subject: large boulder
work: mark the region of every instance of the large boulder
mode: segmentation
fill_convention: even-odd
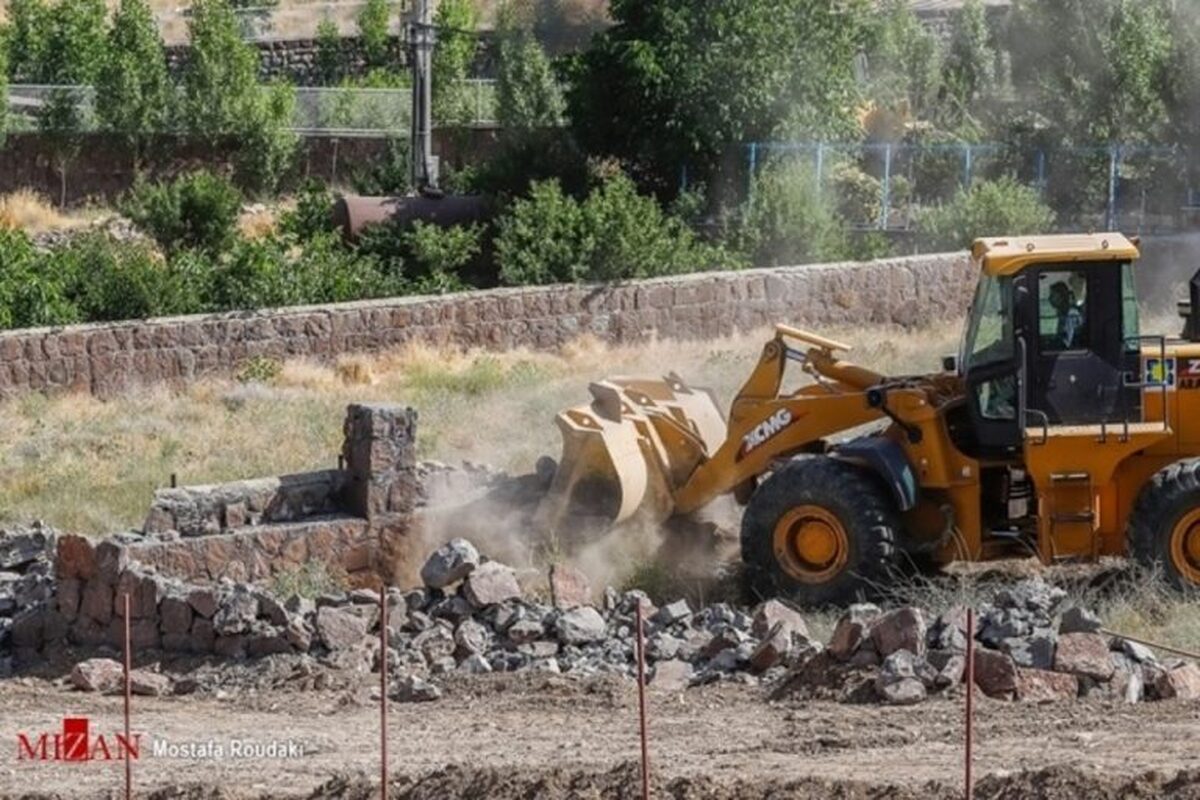
[[[213,617],[213,627],[217,634],[227,636],[237,635],[249,631],[257,617],[259,607],[257,598],[247,588],[239,586],[222,599],[218,609]]]
[[[777,624],[782,625],[784,632],[808,636],[808,630],[804,619],[800,612],[778,599],[770,599],[761,604],[754,612],[751,631],[756,638],[762,639],[767,637],[774,629]]]
[[[463,595],[474,608],[479,609],[520,598],[521,590],[514,569],[495,561],[485,563],[474,569],[467,578],[463,587]]]
[[[601,640],[606,637],[607,627],[604,619],[595,608],[588,606],[583,606],[563,612],[555,622],[556,634],[561,643],[571,645],[579,645]]]
[[[871,628],[871,637],[880,656],[886,658],[897,651],[906,650],[917,657],[924,653],[926,642],[926,625],[924,616],[919,609],[912,607],[903,607],[887,613],[875,621]]]
[[[1079,690],[1079,680],[1076,675],[1039,669],[1018,668],[1017,675],[1016,695],[1018,700],[1030,702],[1057,702],[1073,700],[1077,697]]]
[[[1156,670],[1153,683],[1154,693],[1161,699],[1169,699],[1192,700],[1200,699],[1200,667],[1193,663],[1186,662],[1169,669]]]
[[[123,687],[124,678],[122,665],[113,659],[103,658],[94,658],[80,662],[74,666],[70,675],[70,681],[73,686],[83,691],[106,693],[116,692]]]
[[[1018,685],[1017,667],[1009,655],[995,651],[978,648],[975,652],[975,683],[986,696],[998,699],[1013,699],[1017,691]]]
[[[1054,661],[1054,671],[1067,673],[1101,682],[1105,682],[1112,678],[1115,668],[1109,653],[1109,645],[1107,639],[1099,633],[1062,633],[1058,638]]]
[[[435,550],[428,558],[421,570],[421,578],[425,585],[434,589],[441,589],[465,579],[470,573],[480,565],[480,554],[471,542],[461,538],[455,538]]]
[[[368,619],[347,609],[333,606],[323,606],[317,610],[315,622],[316,634],[328,650],[335,651],[350,648],[360,643],[367,634],[369,629]]]
[[[838,621],[831,636],[827,649],[831,656],[842,661],[849,660],[858,650],[864,642],[868,640],[871,626],[880,614],[879,608],[872,604],[856,604],[849,607]]]
[[[567,564],[557,563],[551,566],[549,573],[549,580],[552,602],[555,607],[561,610],[566,610],[585,605],[590,601],[591,587],[587,576],[579,570]]]

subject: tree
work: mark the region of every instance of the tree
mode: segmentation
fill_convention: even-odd
[[[49,10],[43,0],[10,0],[7,8],[8,22],[6,29],[6,39],[9,74],[18,82],[35,82],[41,80],[41,68],[49,26]]]
[[[252,118],[259,91],[258,80],[258,56],[252,47],[243,42],[236,17],[227,0],[198,0],[192,8],[192,17],[189,23],[190,53],[183,75],[182,120],[187,131],[213,144],[241,130],[246,120]]]
[[[921,23],[906,0],[886,0],[871,31],[871,41],[868,50],[868,91],[875,101],[888,108],[904,106],[915,118],[923,115],[936,101],[937,92],[941,83],[942,51],[936,36]]]
[[[441,125],[469,125],[474,116],[473,96],[466,81],[476,52],[478,15],[473,0],[440,0],[434,18],[438,38],[432,61],[433,118]]]
[[[291,167],[299,141],[298,137],[291,129],[294,121],[296,102],[294,87],[278,81],[258,94],[242,124],[238,129],[238,148],[234,160],[236,175],[240,184],[251,193],[270,193],[277,189],[281,180]]]
[[[0,147],[5,142],[8,126],[8,50],[4,36],[0,33]]]
[[[497,82],[497,121],[505,132],[520,133],[557,126],[561,123],[565,109],[561,90],[551,68],[548,57],[530,30],[507,23],[499,31],[500,39]]]
[[[639,178],[660,191],[674,191],[684,165],[695,179],[708,182],[729,147],[782,135],[838,139],[857,133],[855,111],[860,96],[853,63],[865,39],[865,14],[870,6],[862,0],[663,0],[651,4],[634,0],[613,0],[610,11],[615,24],[593,40],[593,45],[572,63],[568,105],[573,130],[589,152],[619,157],[629,163]]]
[[[97,113],[102,127],[123,137],[133,151],[135,164],[140,164],[145,155],[149,140],[169,129],[174,98],[174,91],[168,75],[164,49],[156,23],[145,0],[121,0],[108,36],[108,56],[100,71],[96,86]]]
[[[390,12],[387,0],[367,0],[356,19],[364,55],[369,68],[384,68],[388,66],[389,56],[389,42],[390,38],[389,21]]]
[[[56,86],[44,99],[38,113],[37,126],[48,146],[60,178],[60,205],[65,205],[67,196],[67,171],[81,149],[83,134],[91,125],[86,88],[95,82],[107,54],[106,25],[106,9],[103,0],[63,0],[46,12],[45,34],[36,71],[39,81]]]
[[[985,10],[980,0],[968,0],[953,16],[949,47],[944,67],[945,79],[944,101],[949,107],[942,110],[950,122],[959,123],[979,116],[973,112],[978,102],[995,87],[997,79],[997,53],[992,46]]]
[[[319,78],[324,85],[334,85],[340,77],[343,67],[342,43],[339,28],[330,18],[324,18],[318,25],[316,30],[317,38],[317,44],[316,65]]]
[[[41,50],[37,73],[41,82],[59,85],[93,85],[106,59],[108,45],[106,35],[106,8],[103,0],[61,0],[48,10],[44,43]]]

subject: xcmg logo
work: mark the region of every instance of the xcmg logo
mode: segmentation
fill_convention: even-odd
[[[138,760],[140,751],[140,734],[132,734],[129,739],[119,733],[109,735],[91,734],[89,718],[63,718],[61,732],[33,734],[22,732],[17,734],[17,757],[19,761],[64,761],[73,762]]]
[[[779,433],[795,420],[792,414],[787,408],[781,408],[769,418],[753,428],[743,438],[743,444],[738,458],[741,459]]]

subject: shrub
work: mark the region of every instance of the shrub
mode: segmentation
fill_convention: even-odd
[[[397,282],[385,274],[376,260],[342,248],[338,235],[332,233],[318,234],[308,241],[299,255],[285,263],[283,276],[285,281],[287,302],[308,304],[340,302],[379,297],[399,292]]]
[[[70,277],[59,273],[54,262],[48,262],[37,253],[29,237],[23,232],[0,228],[0,327],[6,328],[69,324],[81,320],[80,312],[67,296]]]
[[[301,241],[305,241],[319,234],[330,232],[335,229],[332,212],[335,196],[321,181],[310,180],[302,188],[296,199],[296,206],[282,214],[280,225],[285,233],[295,237]]]
[[[985,236],[1003,236],[1045,233],[1054,226],[1055,213],[1044,204],[1035,190],[1019,183],[1013,178],[1006,177],[998,180],[976,183],[969,191],[961,190],[951,202],[925,211],[918,217],[918,230],[925,238],[928,246],[954,249],[968,247],[977,238]]]
[[[512,285],[583,281],[606,281],[669,274],[737,263],[729,253],[700,243],[692,232],[677,219],[667,216],[652,197],[639,195],[631,180],[622,174],[605,180],[581,203],[564,194],[555,181],[534,184],[528,197],[515,202],[509,212],[498,221],[496,256],[502,281]]]
[[[767,166],[754,180],[753,194],[747,202],[735,239],[756,265],[780,265],[844,259],[850,253],[843,225],[819,191],[811,170],[802,163],[785,161]]]
[[[387,0],[367,0],[356,19],[366,62],[369,67],[383,67],[387,65],[389,44],[389,9]]]
[[[847,163],[841,163],[833,170],[832,179],[833,188],[837,198],[837,212],[844,220],[861,225],[873,225],[879,220],[882,208],[882,182],[855,165]]]
[[[484,226],[478,225],[444,227],[416,221],[404,236],[404,244],[410,256],[406,277],[415,283],[413,287],[418,293],[440,293],[462,290],[469,287],[461,272],[480,255]]]
[[[207,171],[196,171],[167,182],[139,183],[121,201],[120,208],[138,227],[149,234],[169,253],[193,248],[217,254],[233,240],[242,200],[240,193],[227,179]]]
[[[507,27],[500,32],[497,85],[497,119],[502,130],[508,133],[520,133],[561,124],[565,111],[563,95],[551,68],[549,59],[531,31]]]
[[[317,45],[316,62],[317,72],[323,84],[328,85],[334,83],[343,69],[342,39],[337,24],[328,18],[324,18],[318,24],[316,30]]]
[[[350,177],[350,183],[356,193],[369,196],[396,195],[406,194],[412,187],[409,157],[409,143],[407,138],[396,138],[388,139],[388,151],[385,156],[353,171]]]
[[[294,88],[286,83],[277,82],[255,94],[238,129],[238,147],[234,155],[235,176],[243,188],[252,193],[269,193],[276,190],[281,180],[290,168],[299,142],[299,137],[291,129],[295,114],[296,97]]]
[[[167,266],[150,248],[139,244],[116,241],[103,234],[95,233],[76,238],[63,248],[54,252],[49,260],[54,271],[69,280],[68,291],[83,320],[104,321],[146,318],[190,311],[188,304],[180,295],[179,288]]]
[[[212,268],[211,303],[216,310],[254,309],[288,305],[292,298],[289,294],[284,266],[285,256],[283,248],[277,240],[266,238],[249,241],[239,239],[228,253],[215,262]]]

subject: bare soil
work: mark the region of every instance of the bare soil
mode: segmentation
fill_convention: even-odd
[[[701,800],[745,798],[961,798],[963,723],[961,695],[906,708],[768,699],[766,689],[725,684],[677,692],[650,692],[650,744],[656,797]],[[496,800],[638,797],[636,687],[628,680],[581,680],[549,675],[497,675],[454,679],[438,703],[392,705],[389,728],[392,796],[414,800],[461,798]],[[379,712],[373,681],[365,676],[358,684],[339,690],[250,689],[211,697],[134,698],[134,729],[143,733],[143,753],[133,766],[138,796],[165,798],[365,798],[378,796]],[[1093,701],[1046,705],[1002,703],[979,698],[976,723],[978,798],[1200,797],[1200,759],[1193,738],[1200,722],[1200,703],[1168,702],[1130,706]],[[63,716],[89,716],[93,731],[110,735],[121,729],[122,699],[79,693],[39,678],[0,683],[4,744],[0,766],[0,797],[115,797],[123,784],[123,765],[116,762],[69,763],[17,760],[17,734],[60,731]],[[233,740],[290,740],[303,744],[303,755],[291,759],[229,756]],[[153,739],[174,744],[212,741],[227,748],[224,757],[153,755]]]

